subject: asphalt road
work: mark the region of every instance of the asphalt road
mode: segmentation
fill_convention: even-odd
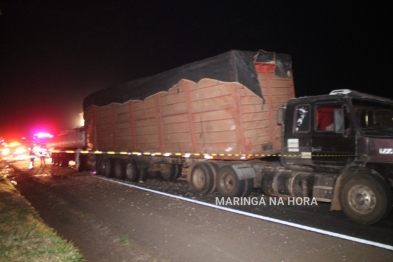
[[[104,180],[86,172],[79,173],[67,168],[50,166],[28,170],[26,163],[19,162],[14,165],[22,169],[14,174],[18,189],[39,213],[45,222],[56,230],[58,234],[71,241],[77,246],[88,261],[317,261],[393,261],[393,252],[385,249],[328,236],[208,207],[160,195]],[[286,213],[301,210],[299,217],[305,217],[309,211],[291,207],[284,207],[284,216],[297,217]],[[392,232],[390,224],[377,225],[378,230]],[[280,213],[281,207],[271,207],[272,211],[265,213]],[[312,209],[318,218],[332,213],[322,213]],[[356,225],[357,229],[365,227]]]

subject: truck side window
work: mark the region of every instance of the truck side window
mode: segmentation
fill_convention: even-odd
[[[343,107],[340,105],[335,105],[333,106],[317,106],[315,109],[315,130],[317,131],[328,132],[332,132],[335,130],[334,127],[334,109],[339,109]],[[348,117],[347,110],[344,110],[345,128],[349,128],[349,121]]]
[[[308,132],[310,129],[310,105],[299,105],[301,106],[297,106],[295,112],[296,112],[296,116],[295,121],[296,119],[295,128],[295,132]]]

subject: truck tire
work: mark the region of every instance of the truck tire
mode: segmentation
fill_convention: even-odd
[[[174,180],[177,174],[178,169],[177,169],[176,165],[172,164],[163,163],[161,164],[160,165],[160,176],[165,180],[170,181]]]
[[[97,162],[98,158],[95,156],[91,154],[87,154],[85,157],[85,169],[89,171],[95,171],[97,170],[96,166],[97,168]]]
[[[139,171],[139,182],[143,182],[147,180],[148,176],[148,168],[140,168]]]
[[[245,197],[250,195],[252,191],[254,184],[254,178],[250,178],[245,180],[245,188],[243,194],[242,192],[242,197]]]
[[[220,194],[225,197],[237,197],[242,196],[245,191],[246,187],[246,181],[244,180],[239,180],[236,173],[231,166],[223,166],[219,171],[217,179],[217,188]]]
[[[376,176],[369,174],[357,174],[359,175],[352,176],[343,182],[340,195],[340,200],[343,212],[349,219],[356,223],[369,225],[377,223],[381,220],[390,212],[392,205],[392,193],[383,180]]]
[[[112,175],[112,169],[113,163],[112,159],[108,158],[107,158],[102,162],[104,162],[104,166],[103,175],[106,177],[111,177]]]
[[[57,153],[53,153],[52,156],[52,161],[54,165],[58,165],[58,157]]]
[[[98,156],[100,157],[97,157],[96,166],[97,174],[102,176],[103,175],[104,175],[105,165],[104,158],[102,156]]]
[[[183,169],[182,171],[182,165],[175,164],[174,167],[175,165],[176,170],[174,179],[179,179],[177,178],[181,177]]]
[[[113,174],[115,178],[119,179],[123,179],[124,177],[124,173],[125,165],[123,160],[119,159],[115,159],[114,161]]]
[[[209,166],[205,163],[198,163],[192,168],[191,175],[191,183],[194,190],[194,191],[198,192],[202,194],[206,194],[212,191],[212,187],[214,186],[214,178],[211,170]]]
[[[139,171],[134,161],[130,160],[125,163],[125,176],[126,180],[133,182],[137,181],[139,177]]]
[[[213,186],[211,188],[210,192],[207,193],[211,193],[215,191],[216,189],[216,181],[217,175],[219,171],[219,165],[218,167],[217,163],[213,162],[206,162],[207,165],[211,170],[213,177]]]
[[[62,166],[62,156],[60,152],[58,155],[57,153],[57,164],[59,167]]]
[[[62,167],[67,167],[68,165],[68,163],[66,153],[61,153],[59,154],[60,160],[60,164],[58,164]]]

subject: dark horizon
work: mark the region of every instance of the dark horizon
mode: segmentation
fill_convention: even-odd
[[[149,76],[187,64],[233,50],[256,51],[260,49],[292,55],[292,61],[296,96],[325,94],[334,89],[346,88],[386,97],[393,98],[388,81],[392,42],[390,35],[392,19],[387,5],[374,3],[370,5],[362,4],[316,2],[288,3],[248,3],[233,1],[224,4],[200,1],[194,2],[172,1],[168,3],[154,1],[148,5],[137,1],[66,1],[60,0],[53,3],[45,0],[21,1],[6,1],[0,4],[0,77],[1,81],[0,96],[0,137],[11,138],[30,136],[36,131],[47,131],[55,133],[75,127],[82,108],[83,98],[95,91],[117,85],[135,79]]]

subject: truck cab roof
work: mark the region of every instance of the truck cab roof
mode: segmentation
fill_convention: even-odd
[[[307,103],[327,100],[325,101],[330,101],[338,99],[344,99],[357,98],[364,99],[377,100],[381,102],[389,103],[393,104],[393,100],[388,98],[372,95],[360,92],[354,90],[344,89],[337,89],[339,90],[334,90],[329,93],[331,94],[312,96],[308,96],[290,99],[288,102],[288,104],[294,103],[298,104],[299,103]]]

